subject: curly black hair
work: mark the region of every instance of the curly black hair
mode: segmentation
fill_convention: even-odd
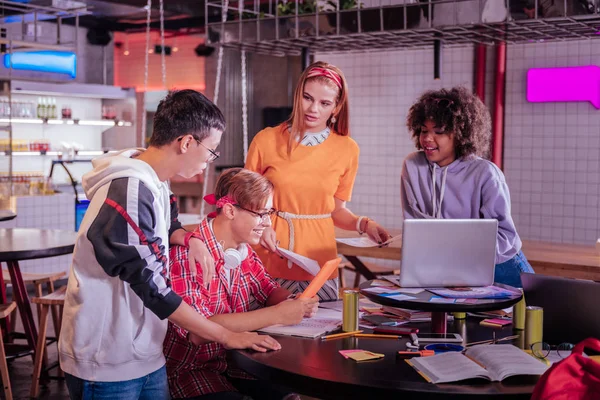
[[[491,137],[491,119],[489,111],[479,98],[464,87],[456,87],[449,89],[444,89],[425,92],[409,110],[407,118],[407,126],[418,150],[422,149],[419,140],[422,125],[427,121],[433,121],[437,127],[443,127],[444,132],[455,132],[455,145],[456,159],[471,155],[475,155],[485,158],[489,157]]]

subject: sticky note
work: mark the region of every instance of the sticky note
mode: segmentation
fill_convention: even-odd
[[[495,319],[486,319],[481,321],[479,325],[497,326],[501,327],[503,326],[512,324],[512,321],[510,320],[494,318]]]
[[[348,357],[358,362],[372,360],[378,359],[384,357],[384,354],[375,353],[367,351],[357,351],[359,352],[354,352],[347,354]]]

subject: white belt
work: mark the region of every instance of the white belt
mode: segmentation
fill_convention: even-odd
[[[289,229],[289,244],[288,248],[290,251],[294,251],[294,243],[295,237],[294,230],[293,219],[314,220],[330,218],[332,213],[327,214],[313,215],[304,215],[294,214],[286,212],[278,211],[276,215],[283,219],[287,222]],[[292,268],[292,262],[288,260],[288,268]]]

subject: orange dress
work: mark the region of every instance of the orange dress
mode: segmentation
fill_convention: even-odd
[[[335,206],[334,197],[344,201],[350,201],[358,166],[359,148],[355,141],[347,136],[341,136],[332,132],[323,143],[316,146],[308,146],[298,145],[288,157],[287,150],[289,135],[286,123],[273,128],[267,128],[258,133],[252,141],[247,155],[246,168],[262,174],[274,184],[274,208],[280,211],[302,216],[323,216],[331,213]],[[315,260],[321,265],[338,256],[333,221],[330,216],[313,219],[291,218],[294,229],[294,242],[292,251]],[[274,277],[298,281],[310,281],[314,276],[295,265],[288,265],[288,261],[258,245],[257,252],[269,274]],[[273,216],[272,223],[281,247],[288,249],[290,242],[290,233],[288,222],[280,216]],[[337,277],[337,271],[329,277],[332,279]]]

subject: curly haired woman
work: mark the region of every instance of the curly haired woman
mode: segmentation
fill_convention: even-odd
[[[407,119],[407,125],[418,151],[405,158],[401,176],[402,200],[404,218],[497,219],[499,224],[496,251],[495,282],[521,287],[520,271],[534,272],[521,250],[522,244],[510,213],[510,194],[502,171],[491,162],[483,158],[487,156],[491,137],[491,125],[489,112],[480,100],[466,89],[459,87],[427,92],[410,108]]]

